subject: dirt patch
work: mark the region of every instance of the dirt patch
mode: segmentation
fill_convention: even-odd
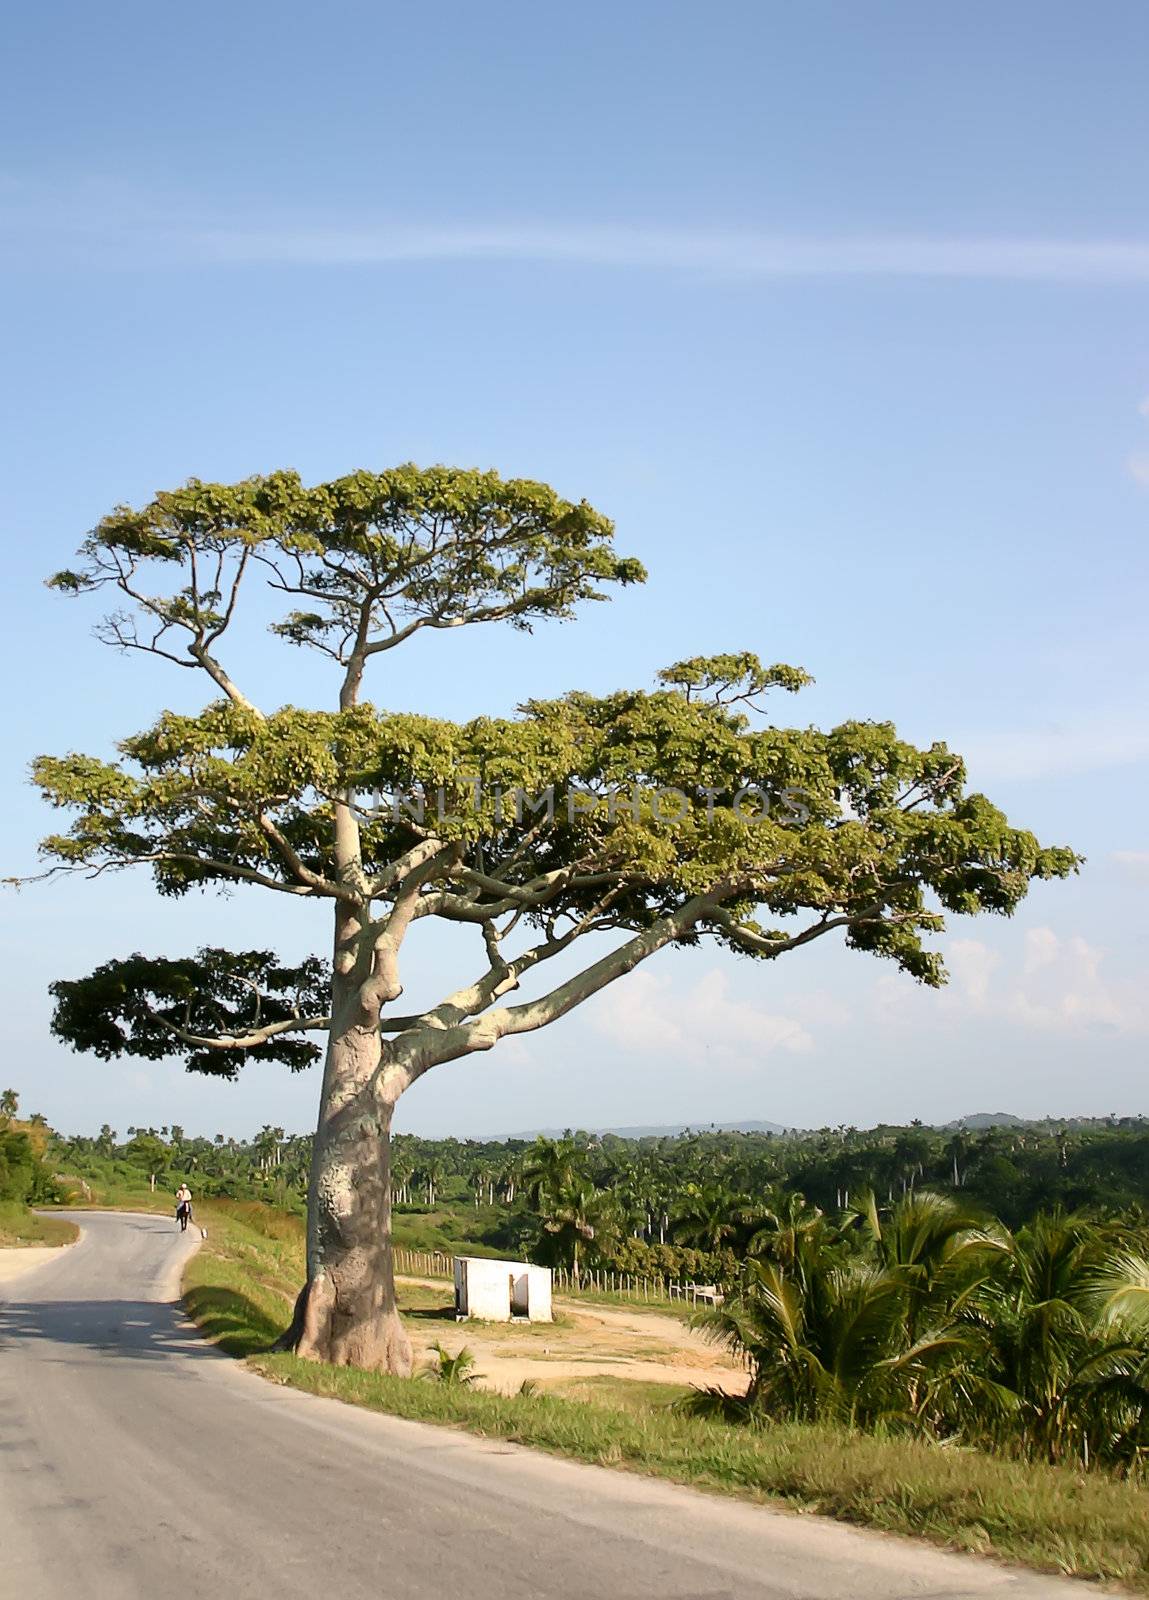
[[[32,1246],[0,1249],[0,1283],[7,1282],[52,1260],[58,1258],[61,1250],[69,1247],[65,1245],[60,1247],[42,1247]]]
[[[657,1312],[585,1305],[568,1300],[556,1300],[555,1308],[561,1320],[555,1324],[457,1323],[445,1310],[451,1296],[450,1286],[437,1280],[398,1280],[400,1285],[410,1283],[443,1291],[444,1315],[413,1314],[406,1319],[417,1361],[438,1340],[453,1354],[465,1345],[475,1354],[479,1387],[514,1394],[528,1380],[541,1388],[570,1379],[600,1375],[645,1382],[722,1388],[731,1393],[743,1393],[749,1380],[745,1369],[678,1319]]]

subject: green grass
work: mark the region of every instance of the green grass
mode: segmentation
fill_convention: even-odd
[[[116,1183],[90,1186],[90,1194],[84,1197],[78,1189],[78,1180],[72,1180],[72,1198],[68,1201],[69,1209],[92,1210],[113,1210],[154,1213],[174,1213],[175,1201],[165,1190],[158,1189],[154,1192],[145,1184],[139,1187]]]
[[[418,1313],[423,1316],[454,1321],[455,1316],[453,1288],[448,1284],[433,1286],[397,1277],[397,1293],[405,1311]]]
[[[627,1310],[644,1310],[677,1317],[684,1322],[689,1322],[695,1308],[681,1299],[652,1293],[645,1299],[639,1294],[617,1290],[593,1288],[574,1288],[568,1284],[554,1290],[555,1299],[563,1299],[575,1305],[585,1304],[591,1307],[597,1305]]]
[[[16,1201],[0,1202],[0,1248],[57,1247],[72,1243],[78,1236],[78,1230],[74,1224],[60,1217],[38,1215]]]
[[[425,1253],[497,1255],[508,1253],[484,1237],[485,1232],[496,1226],[500,1208],[477,1208],[470,1204],[448,1203],[433,1208],[396,1206],[393,1212],[393,1239],[396,1246]]]
[[[702,1489],[835,1517],[846,1522],[919,1537],[953,1549],[994,1555],[1042,1570],[1119,1583],[1149,1595],[1149,1490],[1102,1475],[1016,1462],[902,1438],[877,1438],[837,1428],[783,1425],[753,1429],[677,1414],[666,1405],[681,1389],[602,1376],[565,1380],[562,1393],[545,1391],[508,1397],[469,1388],[397,1379],[347,1368],[330,1368],[267,1350],[287,1322],[303,1259],[297,1222],[260,1208],[215,1201],[206,1207],[210,1240],[190,1262],[185,1279],[185,1304],[206,1335],[273,1381],[408,1419],[463,1429],[592,1463],[648,1474]],[[411,1299],[410,1311],[434,1310]]]
[[[598,1374],[546,1382],[545,1392],[549,1395],[582,1402],[590,1401],[608,1404],[612,1407],[629,1412],[665,1411],[692,1392],[690,1385],[619,1377],[605,1374]]]
[[[184,1305],[205,1334],[230,1355],[244,1357],[271,1344],[289,1323],[294,1299],[304,1275],[304,1229],[299,1219],[258,1203],[215,1200],[196,1206],[196,1220],[208,1228],[208,1243],[191,1259],[184,1281]]]

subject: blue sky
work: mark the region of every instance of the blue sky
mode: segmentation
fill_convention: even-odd
[[[0,111],[0,255],[5,317],[0,519],[7,550],[4,871],[27,870],[49,821],[24,777],[38,750],[103,752],[166,705],[195,704],[191,675],[113,656],[89,638],[95,613],[42,590],[99,514],[193,476],[228,480],[290,464],[311,480],[415,458],[544,478],[616,518],[619,545],[649,565],[651,582],[565,628],[417,644],[370,685],[377,702],[460,716],[508,709],[523,695],[641,683],[682,654],[741,647],[808,667],[817,685],[777,710],[802,722],[888,716],[914,739],[948,738],[1014,819],[1089,856],[1078,881],[1038,889],[1013,921],[955,923],[945,943],[955,982],[944,996],[825,944],[763,970],[707,951],[668,954],[555,1030],[429,1077],[402,1104],[401,1126],[467,1135],[543,1125],[762,1117],[789,1124],[948,1117],[998,1107],[1028,1114],[1149,1110],[1145,1086],[1149,732],[1144,636],[1149,465],[1149,219],[1144,172],[1149,15],[1143,6],[842,4],[662,4],[618,6],[202,6],[178,14],[140,5],[26,7],[8,23],[9,88]],[[3,1078],[64,1129],[176,1121],[206,1132],[311,1126],[317,1083],[263,1070],[229,1087],[175,1069],[77,1058],[47,1038],[47,983],[138,947],[172,955],[206,941],[326,949],[322,920],[245,896],[157,904],[144,879],[32,886],[5,903]],[[268,704],[331,693],[320,669],[253,632],[235,646],[234,667]],[[412,951],[408,987],[429,994],[466,954],[444,940]]]

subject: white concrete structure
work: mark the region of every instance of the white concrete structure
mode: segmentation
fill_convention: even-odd
[[[455,1303],[457,1317],[507,1322],[513,1318],[546,1322],[553,1321],[550,1269],[527,1263],[476,1257],[455,1257],[454,1264]]]

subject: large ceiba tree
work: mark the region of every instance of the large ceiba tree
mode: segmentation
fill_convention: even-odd
[[[108,590],[117,605],[98,630],[107,643],[205,674],[218,693],[197,716],[166,713],[107,760],[75,754],[37,760],[33,776],[50,804],[75,814],[68,830],[43,842],[50,870],[86,874],[146,865],[164,896],[211,884],[330,903],[333,956],[286,968],[269,952],[207,948],[182,961],[135,954],[54,986],[56,1035],[100,1056],[183,1057],[189,1070],[233,1077],[247,1060],[276,1059],[297,1070],[325,1056],[309,1198],[307,1274],[285,1342],[306,1357],[406,1374],[411,1354],[395,1305],[390,1240],[389,1131],[397,1099],[430,1069],[552,1024],[665,947],[710,941],[767,963],[832,933],[936,986],[945,970],[925,939],[943,928],[942,913],[1012,912],[1033,879],[1065,876],[1076,858],[1017,829],[982,795],[966,793],[962,761],[941,744],[917,750],[885,723],[851,722],[828,731],[772,727],[760,713],[766,691],[799,689],[806,674],[743,654],[686,660],[661,672],[655,689],[526,701],[516,712],[455,723],[363,699],[367,668],[379,668],[383,699],[404,704],[419,696],[391,653],[421,632],[503,621],[524,629],[644,577],[638,562],[614,554],[609,520],[543,485],[478,472],[408,466],[307,487],[290,471],[226,486],[196,482],[105,518],[83,543],[81,565],[50,580],[66,594]],[[224,657],[261,577],[283,606],[271,634],[321,655],[334,674],[331,709],[259,708]],[[474,960],[445,980],[437,1005],[399,1015],[404,941],[428,917],[473,929]]]

